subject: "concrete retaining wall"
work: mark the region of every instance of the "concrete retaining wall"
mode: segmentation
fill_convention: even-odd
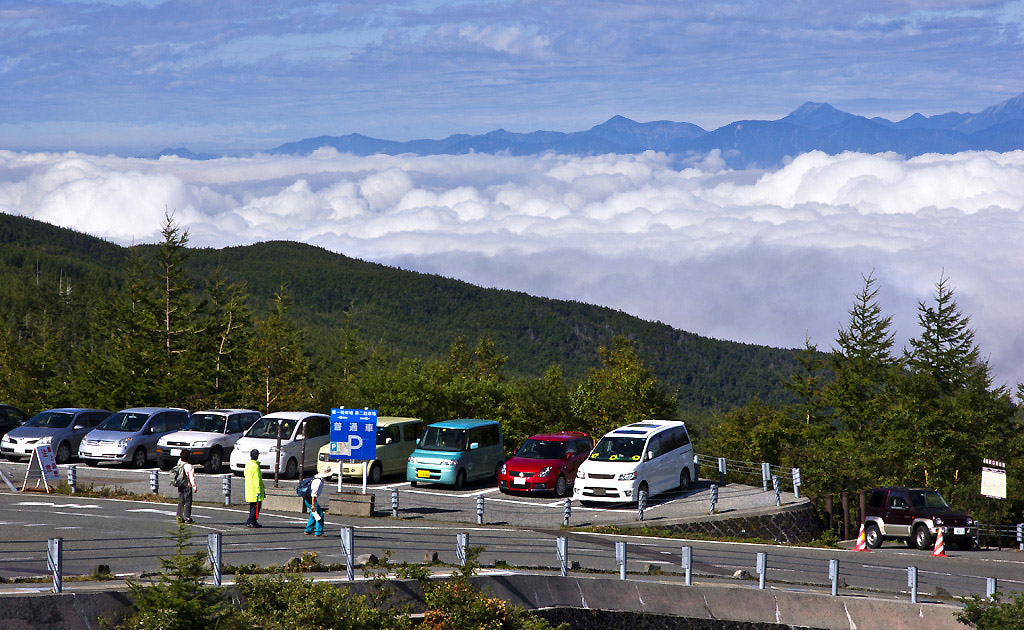
[[[697,625],[676,625],[679,620],[665,619],[647,628],[720,629],[724,627],[749,630],[780,627],[844,630],[966,630],[954,617],[957,607],[945,604],[912,604],[908,601],[775,590],[758,590],[747,585],[704,585],[687,587],[677,583],[611,579],[602,577],[565,577],[516,574],[473,578],[477,585],[499,597],[530,609],[564,609],[552,616],[594,621],[595,625],[574,625],[573,628],[598,630],[623,625],[606,626],[595,624],[603,616],[592,613],[599,610],[674,616],[690,620]],[[97,620],[100,616],[116,620],[125,613],[129,604],[123,591],[57,595],[14,595],[0,597],[0,619],[5,630],[90,630],[98,628]],[[395,584],[398,599],[412,604],[415,611],[424,611],[422,592],[416,582],[399,582]],[[373,586],[366,582],[355,582],[350,588],[358,594]],[[699,623],[713,620],[741,622],[746,625]],[[237,601],[237,593],[232,590],[231,595]],[[635,626],[631,615],[629,626]]]
[[[815,508],[808,500],[795,504],[779,507],[762,508],[746,511],[739,516],[728,513],[662,521],[658,521],[654,526],[682,533],[697,533],[715,537],[758,538],[788,543],[802,543],[817,539],[824,529]],[[620,525],[624,528],[643,527],[644,523],[635,522]]]

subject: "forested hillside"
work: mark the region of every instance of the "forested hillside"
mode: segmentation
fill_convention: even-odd
[[[790,399],[782,384],[796,368],[795,352],[705,338],[658,323],[643,321],[620,311],[574,302],[537,298],[524,293],[482,288],[439,276],[416,273],[360,261],[300,243],[269,242],[243,247],[189,250],[183,269],[196,292],[215,271],[227,283],[243,284],[253,312],[267,314],[277,292],[284,288],[291,300],[290,318],[302,331],[305,348],[314,360],[326,358],[340,341],[339,331],[346,330],[399,356],[429,359],[443,357],[458,337],[473,345],[482,338],[493,340],[495,351],[507,357],[504,370],[511,376],[539,377],[552,365],[560,365],[567,379],[576,380],[601,363],[598,348],[609,345],[617,334],[634,341],[638,355],[685,410],[726,409],[745,403],[755,396],[770,403]],[[124,290],[130,250],[89,236],[21,217],[0,214],[0,279],[6,307],[0,312],[9,324],[22,318],[27,305],[14,288],[35,282],[69,284],[76,299],[87,293]],[[135,247],[141,256],[150,256],[158,246]]]

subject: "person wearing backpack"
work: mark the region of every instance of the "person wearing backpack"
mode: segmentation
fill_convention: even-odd
[[[250,528],[259,528],[263,526],[258,523],[259,512],[262,501],[265,497],[265,490],[262,472],[258,459],[260,454],[258,449],[251,449],[250,458],[244,469],[245,491],[245,499],[249,504],[250,511],[246,526]]]
[[[182,449],[179,461],[171,472],[171,483],[177,487],[179,498],[177,517],[178,521],[190,524],[194,523],[191,514],[193,496],[197,488],[194,466],[189,462],[190,456],[190,451]]]
[[[329,469],[317,473],[314,477],[300,481],[300,488],[306,508],[310,515],[305,528],[305,535],[322,536],[324,525],[324,512],[317,502],[323,490],[325,478],[330,475]]]

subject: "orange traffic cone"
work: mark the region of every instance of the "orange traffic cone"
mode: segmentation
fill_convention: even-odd
[[[862,551],[866,552],[870,551],[867,545],[865,531],[865,527],[862,523],[859,533],[856,544],[854,548],[855,551]]]
[[[948,557],[944,550],[944,545],[943,532],[942,528],[939,528],[937,538],[931,556],[936,557]]]

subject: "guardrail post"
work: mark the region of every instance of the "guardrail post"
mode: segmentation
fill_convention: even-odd
[[[212,570],[214,586],[222,586],[222,534],[218,532],[208,534],[208,557]]]
[[[72,464],[67,467],[67,478],[70,491],[74,495],[77,491],[77,466]]]
[[[637,521],[644,521],[644,512],[646,508],[647,504],[647,491],[641,489],[638,493],[637,510],[638,508]]]
[[[232,482],[233,474],[222,475],[222,491],[224,498],[224,506],[231,506]]]
[[[456,555],[460,566],[465,566],[466,562],[467,562],[466,551],[468,544],[468,533],[461,532],[456,534]]]
[[[693,481],[699,480],[700,476],[700,458],[699,454],[695,453],[693,455],[694,473],[694,477]]]
[[[396,488],[392,488],[391,493],[391,503],[392,517],[396,519],[398,518],[399,508],[399,490]]]
[[[622,541],[618,541],[615,548],[616,552],[616,561],[619,566],[620,572],[620,580],[626,580],[626,565],[627,559],[626,542]]]
[[[47,566],[52,576],[53,592],[58,593],[62,593],[63,589],[63,581],[62,577],[63,571],[63,538],[48,538],[47,547]]]
[[[772,476],[772,485],[774,492],[774,496],[775,504],[777,507],[782,505],[781,496],[781,482],[779,476]]]
[[[568,526],[570,521],[571,513],[571,499],[567,497],[564,499],[563,516],[563,526]]]
[[[770,479],[771,475],[770,470],[770,464],[765,462],[761,464],[762,474],[762,483],[763,491],[767,492],[769,488]]]
[[[354,572],[354,528],[351,526],[342,526],[340,533],[342,552],[345,557],[346,571],[346,576],[348,581],[354,581],[355,577]]]
[[[719,457],[718,462],[719,484],[724,486],[727,472],[727,463],[725,457]]]
[[[802,484],[801,473],[800,468],[792,468],[793,491],[796,499],[800,499],[800,493],[799,489]]]
[[[692,548],[688,546],[683,546],[681,549],[681,566],[684,571],[685,579],[685,586],[692,586]]]
[[[1018,523],[1016,527],[1016,539],[1019,546],[1019,550],[1024,551],[1024,523]]]
[[[990,577],[986,579],[986,599],[993,599],[997,591],[997,578]]]
[[[918,587],[918,571],[916,566],[911,566],[907,568],[908,578],[908,586],[910,591],[911,601],[913,603],[918,603],[917,591]]]
[[[767,556],[766,552],[758,552],[756,558],[756,571],[758,575],[759,586],[757,587],[761,590],[765,590],[765,583],[767,563]]]
[[[717,505],[719,497],[719,489],[717,485],[713,484],[710,487],[710,494],[709,492],[710,501],[709,514],[713,514],[717,513]]]
[[[476,498],[476,506],[477,524],[482,526],[484,519],[484,496],[479,494]]]
[[[568,548],[567,537],[556,537],[556,556],[559,562],[561,576],[564,577],[568,575]]]
[[[151,493],[155,494],[159,494],[159,479],[157,470],[151,470],[150,473],[150,489]]]
[[[831,592],[832,596],[838,596],[839,565],[839,559],[830,559],[829,564],[829,577],[831,584]]]

